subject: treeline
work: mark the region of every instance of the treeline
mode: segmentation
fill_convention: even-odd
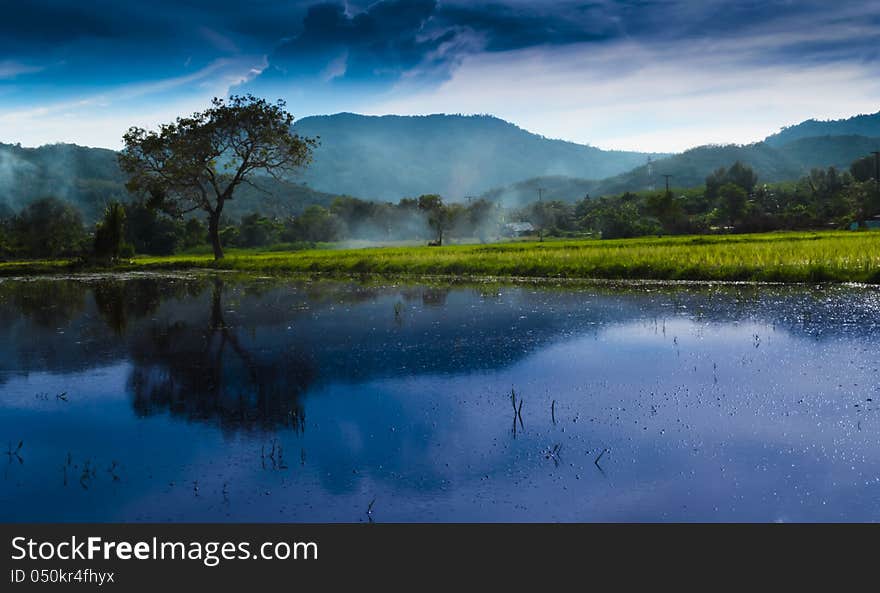
[[[727,168],[720,168],[707,177],[704,187],[683,190],[633,193],[627,192],[616,196],[582,200],[575,205],[573,215],[578,228],[596,233],[605,238],[619,238],[653,234],[695,234],[719,232],[734,232],[739,233],[802,229],[847,228],[854,222],[861,226],[880,212],[880,195],[875,177],[875,164],[873,156],[854,161],[848,171],[840,171],[833,167],[812,170],[810,174],[795,182],[762,185],[752,169],[738,162]]]
[[[298,249],[312,247],[319,243],[363,240],[377,242],[404,240],[422,240],[438,245],[449,238],[472,237],[483,241],[498,238],[502,211],[486,200],[476,200],[466,204],[447,204],[436,193],[415,198],[405,198],[396,203],[379,203],[348,197],[337,198],[329,207],[311,205],[298,216],[272,217],[253,212],[237,220],[227,217],[220,218],[220,236],[223,247]],[[209,243],[207,226],[201,218],[173,218],[140,202],[112,203],[107,207],[101,220],[92,228],[88,228],[76,207],[52,196],[34,201],[17,213],[0,204],[0,259],[31,258],[73,258],[112,260],[137,254],[166,255],[206,247]]]
[[[847,171],[816,169],[796,183],[762,184],[752,169],[738,162],[710,173],[702,187],[683,190],[626,193],[594,199],[588,196],[577,202],[537,201],[520,209],[508,209],[484,199],[448,204],[437,194],[402,199],[397,203],[379,203],[348,197],[337,198],[327,207],[312,204],[297,216],[271,217],[256,212],[237,219],[221,218],[220,235],[224,247],[298,249],[324,242],[422,240],[438,246],[450,238],[483,241],[519,234],[621,238],[658,234],[688,234],[831,228],[847,228],[854,222],[862,226],[880,213],[880,187],[877,183],[874,158],[870,156],[854,161]],[[206,222],[199,218],[176,219],[138,202],[109,204],[100,223],[89,229],[79,211],[68,202],[49,197],[32,202],[18,213],[0,203],[0,259],[81,257],[88,259],[111,260],[138,254],[167,255],[208,245]],[[526,231],[509,229],[516,222],[528,223]]]

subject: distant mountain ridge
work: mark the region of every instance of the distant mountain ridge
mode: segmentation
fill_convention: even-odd
[[[611,151],[535,135],[496,117],[449,115],[415,116],[364,116],[349,114],[308,117],[294,123],[294,132],[322,138],[313,163],[296,181],[280,182],[268,179],[261,183],[268,194],[243,186],[225,212],[233,217],[258,210],[268,215],[284,216],[298,213],[311,204],[329,205],[339,195],[391,201],[424,193],[439,193],[449,200],[478,195],[512,204],[534,201],[540,188],[545,199],[577,200],[588,194],[592,196],[661,187],[663,174],[671,174],[673,187],[701,186],[709,172],[738,160],[754,168],[761,182],[795,180],[814,167],[834,166],[845,170],[853,160],[880,148],[880,113],[827,122],[811,120],[784,129],[761,142],[748,145],[702,146],[674,155]],[[87,221],[95,221],[109,201],[129,199],[114,151],[67,144],[46,145],[35,149],[0,143],[0,211],[16,210],[48,194],[75,203]]]
[[[795,125],[783,128],[778,132],[767,137],[764,142],[775,147],[779,147],[799,139],[823,136],[855,136],[880,137],[880,112],[872,114],[863,114],[844,119],[834,120],[822,120],[810,119]]]
[[[702,146],[637,167],[623,174],[600,180],[554,176],[533,178],[487,191],[482,197],[511,204],[524,203],[535,199],[538,186],[543,188],[545,199],[569,201],[580,199],[586,194],[595,196],[661,188],[664,183],[663,174],[671,175],[670,183],[674,187],[692,187],[702,185],[709,174],[720,167],[728,167],[738,160],[754,169],[761,183],[795,180],[809,173],[810,169],[834,166],[845,171],[853,161],[880,147],[880,137],[848,135],[800,138],[786,144],[776,147],[764,142],[747,145]]]
[[[88,224],[96,221],[111,201],[130,201],[131,196],[125,187],[125,178],[118,166],[116,152],[108,149],[83,147],[71,144],[55,144],[32,148],[0,143],[0,214],[9,209],[16,211],[39,198],[51,196],[70,202],[76,206]],[[262,191],[247,185],[241,186],[223,212],[230,216],[237,217],[258,210],[268,215],[281,216],[297,214],[310,204],[330,205],[337,195],[320,192],[296,182],[280,182],[266,176],[258,181]]]
[[[358,195],[365,198],[396,201],[403,197],[435,192],[455,201],[480,193],[493,187],[536,176],[558,175],[599,179],[619,174],[645,163],[649,157],[666,156],[642,152],[606,151],[590,146],[546,138],[529,132],[496,117],[484,115],[370,116],[343,113],[335,115],[306,117],[294,123],[294,131],[307,136],[319,136],[323,139],[304,178],[311,186],[322,190]]]

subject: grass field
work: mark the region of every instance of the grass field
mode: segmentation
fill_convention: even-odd
[[[224,260],[215,263],[209,255],[178,255],[166,257],[139,257],[115,268],[120,271],[200,268],[211,268],[281,274],[309,274],[348,275],[352,274],[481,276],[622,279],[705,280],[795,282],[855,282],[880,283],[880,232],[823,231],[711,236],[694,236],[613,240],[556,240],[434,247],[396,247],[357,249],[318,249],[293,252],[230,250]],[[60,273],[72,271],[70,261],[0,262],[0,275],[23,275],[39,273]],[[80,267],[84,272],[95,269]]]

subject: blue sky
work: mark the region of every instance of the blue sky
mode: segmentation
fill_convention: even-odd
[[[129,125],[150,126],[205,107],[212,96],[246,92],[286,100],[295,117],[349,111],[368,114],[491,113],[537,133],[602,147],[668,151],[708,143],[749,142],[808,118],[827,119],[880,111],[880,2],[615,0],[541,2],[517,0],[480,1],[402,0],[332,2],[192,0],[111,1],[29,0],[8,7],[0,24],[0,141],[32,145],[61,141],[116,148]]]

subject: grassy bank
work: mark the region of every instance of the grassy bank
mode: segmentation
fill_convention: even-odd
[[[230,251],[224,260],[215,263],[209,255],[178,255],[166,257],[139,257],[114,269],[129,271],[196,268],[210,268],[284,274],[292,273],[487,276],[628,279],[767,281],[786,282],[846,281],[880,283],[880,232],[833,232],[829,231],[715,236],[696,236],[628,239],[624,240],[530,241],[481,245],[463,245],[438,247],[399,247],[356,249],[320,249],[291,252]],[[6,276],[70,271],[69,262],[2,262],[0,273]]]

